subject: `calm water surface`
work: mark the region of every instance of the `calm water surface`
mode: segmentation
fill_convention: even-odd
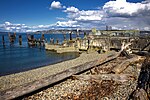
[[[18,35],[20,34],[17,34],[17,37],[13,45],[11,47],[10,45],[8,37],[8,34],[0,34],[0,76],[24,71],[40,67],[42,67],[42,66],[56,63],[67,60],[75,58],[79,56],[79,54],[77,53],[66,53],[58,54],[54,52],[50,51],[47,51],[43,48],[40,49],[39,47],[31,48],[28,47],[27,42],[26,34],[24,33],[19,33],[22,35],[23,41],[23,45],[21,46],[19,46],[18,39]],[[60,42],[64,41],[63,40],[63,35],[61,34],[45,34],[45,37],[49,42],[50,38],[59,39]],[[5,47],[3,47],[2,42],[2,35],[6,36],[5,37]],[[41,34],[37,34],[33,36],[38,39],[39,38],[41,37]],[[76,37],[75,33],[74,35],[73,33],[73,37]],[[69,39],[69,35],[67,35],[67,39]],[[83,37],[83,35],[80,36]]]

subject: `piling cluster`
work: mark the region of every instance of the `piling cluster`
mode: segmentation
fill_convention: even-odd
[[[42,38],[37,39],[33,37],[35,36],[31,34],[27,34],[27,42],[29,47],[33,47],[40,46],[38,47],[45,46],[46,39],[45,38],[43,33],[41,37]],[[14,43],[16,40],[18,38],[18,42],[21,47],[22,45],[22,40],[23,42],[22,38],[22,35],[21,34],[17,36],[19,37],[17,37],[16,33],[8,33],[9,40],[10,46],[14,45]],[[5,48],[6,45],[5,42],[6,44],[5,39],[5,35],[2,35],[2,44]]]

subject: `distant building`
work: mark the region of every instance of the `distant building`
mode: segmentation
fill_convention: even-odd
[[[107,25],[106,26],[106,31],[111,30],[112,30],[112,27]]]
[[[141,33],[140,32],[139,30],[106,30],[108,31],[104,30],[97,30],[95,34],[95,35],[99,35],[112,36],[137,36]]]

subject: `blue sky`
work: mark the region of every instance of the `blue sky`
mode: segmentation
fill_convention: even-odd
[[[150,17],[149,19],[150,11],[150,0],[54,0],[4,0],[0,0],[0,31],[12,31],[21,32],[43,30],[51,29],[70,28],[88,29],[91,28],[104,29],[106,25],[110,26],[114,29],[131,29],[150,30]]]

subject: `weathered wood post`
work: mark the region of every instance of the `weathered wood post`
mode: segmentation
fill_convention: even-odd
[[[54,38],[50,38],[50,44],[53,45],[54,45]]]
[[[72,32],[69,33],[70,37],[70,40],[72,40]]]
[[[34,36],[35,35],[31,35],[31,45],[34,46],[35,45]]]
[[[41,39],[38,40],[39,44],[39,48],[41,49]]]
[[[13,45],[15,39],[15,35],[13,33],[12,36],[9,32],[8,34],[10,42],[10,45]]]
[[[86,32],[84,32],[84,37],[86,37]]]
[[[44,44],[45,38],[44,33],[42,33],[41,42],[42,42],[42,46],[46,45]]]
[[[51,45],[54,44],[54,38],[50,38],[50,43]]]
[[[2,37],[2,42],[3,46],[5,46],[5,42],[4,35]]]
[[[87,52],[90,48],[90,38],[88,38],[88,45]]]
[[[23,36],[19,35],[19,45],[22,45],[22,37]]]
[[[76,34],[78,39],[79,37],[79,29],[77,29],[77,33]]]
[[[14,39],[16,39],[16,35],[15,31],[13,35]]]
[[[50,42],[48,43],[52,44],[52,38],[50,38]]]
[[[58,46],[59,42],[59,39],[56,39],[56,43]]]
[[[43,33],[41,37],[41,40],[45,40],[44,33]]]
[[[34,35],[31,35],[31,39],[33,40],[34,39]]]
[[[66,41],[66,33],[64,31],[63,34],[64,41]]]

